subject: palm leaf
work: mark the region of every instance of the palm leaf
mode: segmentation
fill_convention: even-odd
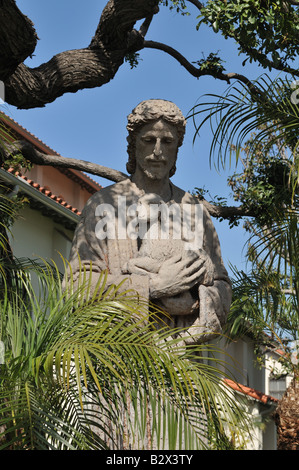
[[[162,313],[148,308],[148,304],[135,297],[132,292],[118,293],[117,285],[107,293],[103,284],[105,276],[100,277],[96,292],[87,289],[90,281],[86,272],[82,272],[81,284],[74,286],[71,275],[64,288],[55,268],[45,264],[36,267],[34,273],[41,278],[40,286],[41,292],[36,293],[32,287],[28,271],[19,271],[19,279],[25,289],[26,296],[19,296],[16,292],[9,302],[2,303],[2,327],[6,349],[6,366],[1,373],[1,383],[5,405],[0,414],[0,423],[6,426],[12,438],[5,441],[5,447],[43,448],[47,446],[54,448],[103,448],[107,446],[118,448],[122,435],[128,434],[139,446],[160,444],[190,448],[206,447],[207,427],[227,428],[232,431],[246,426],[246,419],[235,403],[219,372],[220,361],[213,356],[214,347],[206,345],[191,347],[182,346],[178,331],[170,331],[163,321]],[[70,400],[69,396],[73,397],[74,407],[61,406]],[[27,387],[27,394],[15,393]],[[89,429],[95,429],[94,434]]]
[[[237,82],[237,85],[230,86],[223,96],[212,94],[206,95],[214,100],[197,104],[190,112],[188,118],[192,117],[195,127],[194,141],[198,136],[200,131],[205,123],[209,120],[213,134],[210,152],[210,163],[216,154],[215,165],[219,168],[223,168],[228,157],[230,164],[233,151],[235,153],[237,164],[240,151],[245,141],[252,133],[256,131],[255,142],[264,141],[270,136],[269,146],[274,144],[276,140],[283,138],[294,151],[297,147],[299,128],[299,109],[297,103],[292,100],[292,82],[289,78],[272,80],[266,75],[253,83],[260,93],[253,95],[250,89],[242,82]]]

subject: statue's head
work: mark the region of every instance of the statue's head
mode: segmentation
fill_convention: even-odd
[[[127,165],[127,170],[129,174],[134,174],[136,166],[136,137],[142,127],[148,124],[162,119],[163,120],[175,128],[178,136],[178,148],[182,145],[185,133],[186,121],[180,109],[173,103],[169,101],[158,99],[150,99],[142,102],[136,106],[128,117],[128,122],[127,127],[129,134],[127,138],[128,144],[127,150],[129,157]],[[176,170],[175,165],[170,171],[169,177],[173,176]]]

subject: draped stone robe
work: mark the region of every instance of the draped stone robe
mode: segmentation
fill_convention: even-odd
[[[185,292],[180,295],[173,295],[170,290],[158,298],[151,294],[150,287],[150,273],[132,272],[128,269],[130,262],[139,256],[144,256],[145,245],[137,238],[123,236],[125,225],[132,221],[129,208],[140,201],[143,195],[130,178],[102,189],[91,197],[87,203],[82,213],[81,219],[76,229],[70,255],[70,263],[75,283],[80,272],[80,262],[90,272],[90,262],[92,262],[92,272],[90,273],[95,284],[103,270],[108,270],[107,288],[113,284],[117,285],[123,281],[122,290],[133,289],[137,291],[140,296],[153,302],[168,312],[172,319],[171,326],[181,327],[185,330],[182,334],[186,343],[190,343],[207,341],[222,331],[222,327],[225,322],[231,302],[231,284],[222,260],[220,246],[217,234],[208,212],[202,204],[193,196],[177,187],[170,182],[172,194],[171,200],[167,204],[176,204],[180,206],[201,204],[202,214],[202,247],[197,253],[204,253],[206,258],[207,272],[200,284],[192,288],[189,292]],[[108,237],[100,239],[99,228],[107,215],[110,207],[114,208],[114,214],[106,227]],[[177,245],[173,245],[171,240],[161,240],[165,247],[173,246],[177,250]],[[148,252],[145,256],[155,258],[155,247],[152,243],[152,253]],[[125,203],[125,207],[119,205],[120,195]],[[162,259],[159,252],[157,257]],[[175,243],[184,243],[176,240]]]

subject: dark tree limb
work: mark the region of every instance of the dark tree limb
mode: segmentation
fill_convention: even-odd
[[[208,75],[213,75],[216,79],[216,77],[229,83],[229,77],[228,79],[227,74],[223,74],[222,72],[216,74],[208,70],[202,70],[196,67],[191,63],[179,52],[175,49],[163,43],[158,42],[154,41],[146,40],[144,43],[144,48],[148,48],[160,50],[167,53],[175,59],[193,76],[197,78],[201,76]]]
[[[150,16],[146,18],[144,22],[142,24],[139,30],[139,34],[144,38],[148,30],[153,18],[153,15],[150,15]]]
[[[252,217],[255,215],[247,209],[246,209],[242,206],[228,206],[218,205],[212,204],[203,198],[199,198],[208,211],[210,215],[216,218],[230,219],[233,217]]]
[[[23,109],[41,107],[68,92],[74,92],[87,88],[99,87],[113,79],[117,71],[124,61],[129,45],[132,49],[132,33],[135,22],[143,18],[149,18],[157,12],[159,0],[109,0],[102,13],[98,27],[89,47],[82,49],[66,51],[56,55],[50,61],[35,68],[31,68],[24,65],[21,60],[17,68],[5,81],[5,96],[8,103]],[[138,50],[144,46],[138,42]],[[143,32],[147,29],[145,24]],[[0,31],[3,27],[0,23]],[[136,41],[140,39],[138,34]]]
[[[15,72],[5,83],[5,98],[8,103],[22,109],[26,109],[38,107],[42,107],[68,92],[75,92],[82,89],[87,88],[99,87],[108,82],[112,79],[123,61],[122,54],[118,51],[115,53],[109,53],[103,50],[80,49],[82,50],[76,50],[66,51],[53,57],[50,61],[34,69],[30,69],[23,64],[19,65]]]
[[[187,0],[187,1],[195,6],[200,10],[205,6],[199,1],[197,0]]]
[[[258,97],[259,99],[263,98],[268,99],[264,92],[263,92],[255,85],[245,76],[241,74],[233,72],[229,73],[226,74],[226,75],[229,81],[232,79],[238,80],[247,86],[250,92],[252,97]]]
[[[107,167],[82,160],[53,155],[47,155],[39,151],[26,141],[16,141],[12,144],[6,145],[4,146],[0,144],[0,155],[3,161],[16,155],[21,153],[25,159],[30,161],[31,163],[43,166],[52,166],[56,168],[65,168],[78,170],[104,178],[114,182],[119,182],[129,177],[128,175],[119,171]],[[212,217],[228,219],[234,216],[253,216],[250,212],[242,207],[216,205],[212,204],[204,199],[200,199]]]
[[[45,166],[52,166],[56,168],[62,168],[73,169],[86,172],[98,176],[102,177],[115,182],[118,182],[128,178],[128,175],[116,170],[107,167],[82,160],[53,155],[47,155],[41,152],[31,145],[29,142],[20,140],[8,145],[8,143],[4,146],[0,144],[0,154],[2,162],[15,156],[21,153],[24,158],[34,164]]]
[[[14,72],[18,65],[34,52],[38,40],[33,24],[18,8],[14,0],[0,0],[0,80],[4,81]]]
[[[191,63],[179,52],[173,48],[165,44],[159,42],[146,40],[144,43],[144,48],[148,48],[157,49],[162,51],[168,54],[178,61],[191,75],[197,78],[206,75],[212,76],[215,78],[225,81],[229,84],[232,79],[238,80],[245,84],[248,88],[252,96],[261,98],[264,95],[262,91],[249,80],[248,78],[241,74],[237,73],[226,73],[212,69],[203,69],[196,67]]]
[[[176,50],[167,45],[152,41],[143,41],[153,17],[159,10],[158,5],[160,0],[109,0],[104,9],[94,36],[87,48],[65,51],[56,55],[49,61],[35,68],[26,67],[22,61],[34,51],[37,38],[36,33],[30,20],[24,16],[16,6],[14,0],[0,0],[0,13],[2,17],[8,7],[16,14],[7,17],[6,23],[0,22],[0,78],[5,76],[5,98],[8,103],[22,109],[42,107],[66,93],[73,93],[86,88],[100,87],[113,79],[127,54],[131,52],[136,52],[146,47],[160,50],[172,56],[194,77],[209,75],[229,83],[231,79],[237,79],[247,84],[251,92],[257,95],[262,93],[247,78],[239,74],[228,74],[216,69],[199,69],[192,64]],[[133,30],[136,20],[145,19],[139,31]],[[200,10],[204,5],[197,0],[187,0]],[[15,39],[10,37],[10,33],[18,39],[18,48],[15,44]],[[9,56],[13,63],[8,62]],[[23,30],[18,28],[23,24]],[[22,31],[22,37],[17,32]]]

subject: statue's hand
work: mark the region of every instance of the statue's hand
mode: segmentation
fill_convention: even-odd
[[[197,252],[186,252],[183,257],[181,254],[171,258],[162,263],[158,273],[150,275],[150,295],[153,299],[163,297],[170,297],[191,289],[194,286],[203,282],[205,277],[206,277],[209,259],[207,255],[203,255],[199,256]]]
[[[166,310],[170,314],[173,316],[180,316],[189,315],[194,313],[198,313],[199,307],[199,300],[194,299],[188,290],[184,292],[174,297],[163,297],[157,300],[157,304]]]
[[[122,273],[127,274],[133,274],[148,275],[151,273],[158,273],[159,269],[161,263],[156,260],[146,256],[142,257],[130,259],[122,268]]]

